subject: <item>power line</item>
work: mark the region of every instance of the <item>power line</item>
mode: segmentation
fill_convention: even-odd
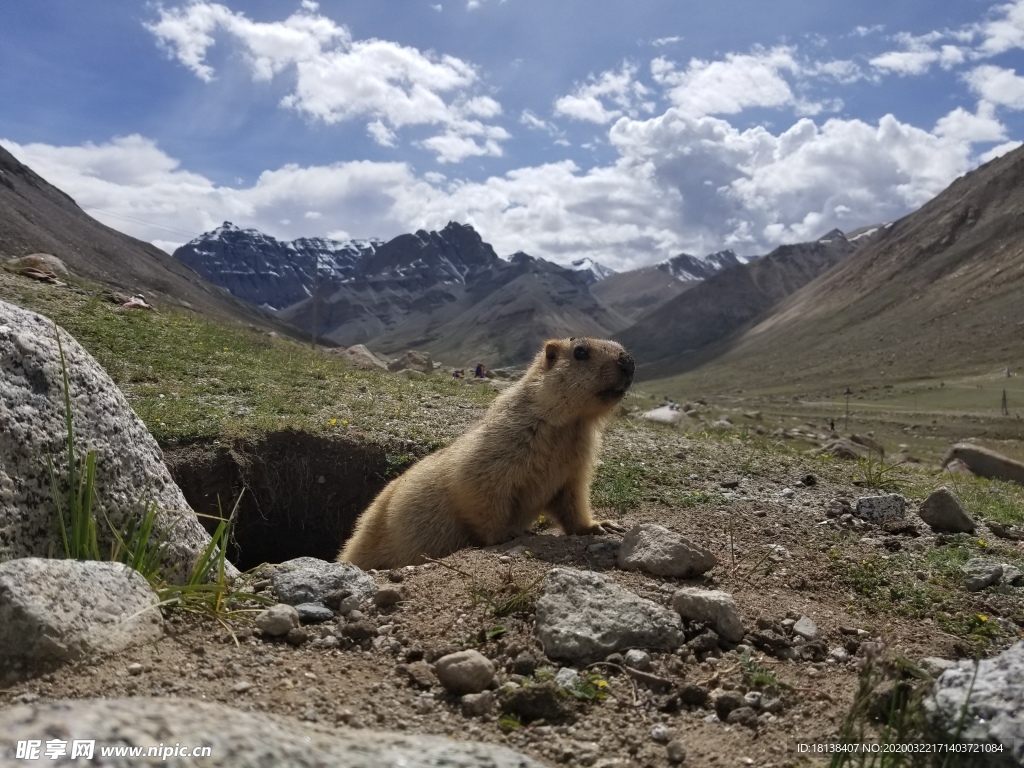
[[[135,217],[127,216],[92,207],[83,206],[86,210],[104,214],[111,217],[145,225],[171,232],[187,235],[190,239],[195,237],[195,233],[155,223]]]

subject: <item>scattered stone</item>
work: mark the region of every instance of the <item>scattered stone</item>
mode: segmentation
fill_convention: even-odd
[[[610,653],[636,647],[657,648],[671,650],[682,644],[683,636],[679,616],[649,600],[643,599],[617,585],[608,578],[597,573],[555,568],[545,578],[542,594],[536,605],[536,632],[545,652],[550,658],[564,660],[577,664],[587,664],[602,660]]]
[[[306,630],[300,627],[294,627],[287,632],[285,636],[286,642],[291,645],[297,647],[307,642],[309,636]]]
[[[238,710],[212,702],[181,699],[142,698],[66,700],[15,706],[0,710],[0,754],[14,756],[18,741],[49,738],[41,734],[59,734],[60,739],[95,739],[99,745],[200,744],[211,748],[211,756],[202,759],[203,768],[235,768],[239,766],[278,765],[305,768],[317,766],[356,766],[373,768],[445,766],[449,768],[541,768],[541,764],[506,747],[434,736],[366,730],[332,729],[305,724],[292,718]],[[182,766],[193,762],[187,758],[174,758],[165,764]],[[105,764],[128,764],[113,759]]]
[[[669,762],[676,765],[684,763],[687,755],[685,747],[683,742],[677,739],[670,742],[666,745],[666,757]]]
[[[112,653],[131,647],[154,642],[162,637],[164,628],[158,597],[142,575],[124,564],[107,562],[24,558],[0,563],[0,659],[6,660],[0,667],[13,659],[46,663],[76,661],[97,652]]]
[[[336,354],[341,358],[345,360],[355,367],[364,370],[388,370],[388,364],[375,355],[363,344],[356,344],[346,349],[337,351]]]
[[[713,628],[722,638],[731,643],[739,643],[743,638],[744,631],[743,624],[731,595],[720,590],[704,590],[697,588],[684,588],[674,594],[672,607],[686,620],[704,622]]]
[[[624,658],[625,666],[642,671],[650,669],[652,661],[650,654],[642,650],[636,649],[632,649],[627,651]]]
[[[688,682],[683,682],[679,688],[678,693],[680,701],[684,704],[691,706],[704,706],[707,702],[709,694],[706,689],[696,684]]]
[[[906,499],[898,494],[887,494],[878,496],[867,496],[859,498],[856,505],[856,516],[874,523],[879,523],[892,518],[904,518],[906,508]]]
[[[0,478],[0,561],[49,556],[63,548],[59,527],[53,522],[53,502],[46,456],[53,456],[59,484],[66,482],[67,429],[61,361],[53,322],[38,314],[0,301]],[[154,539],[163,541],[166,549],[160,565],[170,583],[180,583],[188,576],[187,572],[211,541],[164,464],[162,450],[111,379],[90,354],[62,328],[60,335],[68,378],[76,451],[86,447],[96,452],[97,493],[94,504],[100,550],[107,551],[114,540],[106,521],[119,531],[138,525],[144,506],[153,501],[162,512],[155,518]],[[239,572],[229,563],[226,576],[233,579]]]
[[[460,707],[464,716],[469,717],[478,717],[489,713],[493,707],[494,701],[494,696],[491,691],[486,690],[478,693],[469,693],[462,696],[460,700]]]
[[[232,686],[232,691],[235,693],[243,693],[248,691],[254,687],[253,683],[249,681],[239,681]]]
[[[444,656],[435,663],[435,672],[444,689],[457,694],[478,693],[486,689],[494,679],[495,669],[493,662],[475,650],[465,650]]]
[[[280,601],[292,605],[304,603],[321,603],[330,606],[327,598],[330,593],[337,591],[347,592],[349,597],[337,602],[339,612],[347,613],[375,594],[377,587],[372,577],[350,563],[330,562],[311,557],[300,557],[282,563],[275,568],[272,574],[272,583]]]
[[[841,646],[837,646],[829,651],[829,658],[837,664],[844,664],[848,662],[850,657],[849,654],[845,648]]]
[[[711,699],[711,703],[718,717],[721,721],[726,722],[729,714],[734,710],[744,707],[748,708],[742,694],[735,691],[725,691],[717,688],[712,694]]]
[[[4,263],[4,267],[17,271],[25,269],[32,269],[42,272],[46,272],[65,277],[69,274],[66,264],[57,256],[47,253],[35,253],[25,256],[12,258]]]
[[[301,603],[294,606],[302,624],[311,624],[320,623],[334,619],[334,612],[322,603]]]
[[[137,676],[141,674],[144,670],[143,665],[136,662],[131,664],[127,667],[127,671],[129,675],[133,676]]]
[[[805,642],[796,646],[797,653],[801,660],[813,662],[820,662],[825,661],[827,652],[827,646],[824,640],[817,640]],[[808,673],[816,672],[815,668],[809,668]]]
[[[378,628],[368,621],[364,620],[356,620],[343,624],[340,629],[341,635],[357,643],[374,638],[378,636]]]
[[[298,612],[295,607],[283,603],[279,603],[261,612],[255,619],[255,623],[265,636],[278,637],[287,635],[290,630],[299,626],[300,620]]]
[[[717,561],[711,552],[674,533],[665,527],[654,524],[638,524],[625,534],[618,552],[618,566],[625,570],[643,570],[655,575],[688,578],[700,575],[713,568]]]
[[[795,497],[795,491],[790,488],[785,488],[780,492],[780,496],[785,499],[791,499]]]
[[[962,741],[1002,745],[1001,764],[1024,765],[1024,719],[1019,714],[1024,711],[1024,641],[1019,641],[1004,652],[978,663],[976,673],[973,661],[962,661],[944,672],[936,682],[933,697],[926,697],[925,704],[939,725],[948,732],[956,731]]]
[[[1002,565],[977,558],[972,558],[962,566],[965,573],[964,586],[967,591],[974,592],[980,591],[999,582],[1003,573]]]
[[[567,716],[568,712],[564,698],[559,688],[551,680],[540,683],[504,691],[501,700],[501,708],[503,712],[514,715],[522,722],[527,723],[537,720],[544,720],[550,722],[559,722]]]
[[[806,616],[802,616],[792,627],[792,631],[797,635],[809,641],[814,641],[820,639],[820,633],[815,622]]]
[[[672,739],[674,735],[673,731],[663,724],[657,724],[651,728],[650,733],[651,739],[656,742],[662,744],[667,744]]]
[[[641,413],[639,418],[658,423],[673,425],[678,424],[682,419],[684,415],[682,411],[666,405]]]
[[[558,670],[554,677],[554,682],[556,686],[565,691],[570,691],[576,687],[580,680],[579,674],[575,669],[568,667],[563,667]]]
[[[943,462],[943,467],[947,467],[953,461],[961,461],[975,475],[987,478],[1010,481],[1024,486],[1024,462],[1016,461],[994,451],[967,443],[961,443],[953,446],[947,454]]]
[[[758,725],[758,713],[752,708],[748,706],[742,706],[730,711],[725,721],[730,724],[736,724],[745,726],[755,730]]]
[[[870,451],[867,447],[846,438],[839,438],[834,440],[830,440],[816,452],[820,454],[826,454],[840,459],[853,460],[866,459]]]
[[[868,449],[869,453],[874,454],[875,458],[884,458],[885,454],[885,449],[883,444],[868,435],[850,434],[850,440]]]
[[[717,633],[710,629],[704,631],[687,641],[686,646],[694,655],[700,656],[710,652],[716,650],[720,647],[720,638]]]
[[[743,697],[746,706],[756,709],[760,708],[763,695],[761,691],[748,691]]]
[[[750,632],[748,636],[753,645],[777,658],[787,659],[796,657],[792,647],[792,643],[783,634],[771,629],[764,629]]]
[[[1020,586],[1024,585],[1024,572],[1017,568],[1007,563],[1001,563],[1002,570],[1001,583],[1013,586]]]
[[[402,593],[398,589],[387,587],[378,590],[375,594],[373,600],[375,607],[386,609],[391,608],[398,604],[403,598]]]
[[[934,677],[937,677],[947,670],[956,666],[956,662],[938,657],[925,657],[920,660],[919,665],[921,669]]]
[[[918,515],[936,532],[973,532],[976,527],[974,520],[968,515],[955,495],[946,488],[941,487],[930,494],[921,505]]]
[[[427,353],[413,350],[409,350],[400,357],[393,360],[387,366],[389,371],[398,372],[409,370],[416,371],[425,374],[432,373],[434,368],[431,356]]]
[[[397,672],[407,678],[412,685],[422,690],[428,690],[433,687],[435,679],[436,679],[428,663],[422,660],[418,660],[411,663],[399,665],[396,669]]]
[[[512,671],[516,674],[527,676],[532,675],[536,669],[537,665],[536,659],[527,651],[521,651],[515,658],[512,663]]]

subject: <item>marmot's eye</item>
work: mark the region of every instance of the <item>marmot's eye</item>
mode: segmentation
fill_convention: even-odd
[[[586,347],[580,346],[574,349],[574,358],[579,361],[583,361],[589,359],[589,353]]]

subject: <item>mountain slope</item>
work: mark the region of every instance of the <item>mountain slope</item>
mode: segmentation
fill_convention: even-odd
[[[0,146],[0,257],[20,256],[36,252],[50,253],[62,259],[73,274],[129,293],[142,292],[158,306],[170,303],[211,315],[295,332],[256,309],[204,280],[192,270],[158,248],[118,232],[89,217],[70,197],[49,183]]]
[[[816,242],[781,246],[766,256],[747,264],[737,264],[714,274],[685,292],[641,316],[634,324],[616,337],[630,349],[641,370],[653,377],[674,374],[692,364],[692,355],[698,350],[726,337],[771,308],[778,302],[840,261],[856,248],[837,229]]]
[[[1024,367],[1024,148],[1020,148],[964,176],[916,212],[887,227],[855,255],[787,299],[766,318],[733,341],[720,357],[694,373],[691,379],[746,387],[793,386],[816,388],[875,385],[896,380],[983,372]]]
[[[726,250],[700,258],[683,253],[657,264],[635,270],[611,274],[591,287],[591,292],[610,308],[634,323],[640,316],[672,299],[701,281],[726,268],[739,265],[740,261],[733,251]]]
[[[293,305],[312,295],[314,288],[313,272],[316,263],[321,288],[341,282],[351,276],[359,260],[381,245],[381,241],[367,240],[338,241],[325,238],[301,238],[294,241],[279,241],[254,229],[241,229],[225,221],[221,226],[196,238],[177,249],[174,258],[189,266],[204,278],[225,288],[238,298],[253,304],[279,309]]]

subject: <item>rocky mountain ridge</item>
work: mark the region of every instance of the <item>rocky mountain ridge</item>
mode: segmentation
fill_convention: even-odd
[[[387,241],[308,238],[287,242],[227,222],[176,250],[175,257],[244,300],[278,310],[278,316],[302,330],[316,328],[318,337],[343,346],[364,343],[383,353],[396,353],[414,345],[436,354],[479,357],[493,364],[521,362],[533,354],[538,339],[558,335],[610,335],[629,326],[638,306],[645,310],[676,295],[683,288],[741,262],[731,250],[701,258],[683,254],[645,269],[620,274],[586,257],[567,268],[519,251],[505,260],[470,226],[452,222],[440,231],[419,230]],[[630,290],[637,280],[644,286],[639,300]],[[313,277],[313,263],[319,263],[316,281]]]

